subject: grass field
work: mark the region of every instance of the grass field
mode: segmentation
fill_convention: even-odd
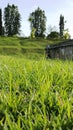
[[[0,38],[0,130],[73,130],[73,62],[71,61],[50,60],[46,60],[45,57],[44,50],[47,44],[52,44],[56,41],[49,41],[40,39],[32,40],[21,38],[8,38],[2,37],[4,38]]]
[[[37,61],[37,60],[32,59],[32,60],[21,58],[14,57],[10,56],[0,56],[0,130],[73,130],[73,62],[52,60],[41,59]]]

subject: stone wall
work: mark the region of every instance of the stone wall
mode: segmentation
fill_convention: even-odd
[[[57,44],[50,46],[45,50],[47,50],[46,53],[48,58],[56,58],[65,59],[69,59],[73,60],[73,40],[70,40],[63,42],[59,44]]]

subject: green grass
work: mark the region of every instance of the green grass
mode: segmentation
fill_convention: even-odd
[[[55,40],[57,41],[53,40],[48,40],[39,38],[39,39],[22,38],[20,37],[21,38],[15,37],[0,37],[0,54],[3,55],[12,55],[16,56],[14,55],[19,56],[23,56],[29,58],[29,56],[32,56],[30,58],[33,57],[33,59],[35,54],[37,58],[41,57],[42,56],[43,58],[45,51],[45,47],[50,44],[54,44],[61,41],[62,40]]]
[[[0,56],[0,130],[73,130],[73,62],[69,61],[49,60],[42,58],[40,60],[21,58],[9,56]]]
[[[51,40],[35,39],[28,39],[13,37],[0,37],[0,130],[73,130],[73,62],[71,61],[50,60],[47,60],[44,58],[45,54],[44,48],[45,50],[46,45],[51,44],[53,44],[60,41]]]

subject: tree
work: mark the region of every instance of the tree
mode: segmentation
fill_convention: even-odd
[[[0,36],[2,36],[2,10],[0,8]]]
[[[13,4],[14,5],[10,5],[8,4],[6,8],[5,6],[4,13],[4,19],[5,31],[6,35],[11,36],[18,34],[20,30],[20,14],[18,10],[18,7]]]
[[[64,31],[64,37],[63,35],[64,39],[70,39],[71,37],[69,33],[69,31],[70,30],[66,29]]]
[[[48,40],[50,38],[55,39],[59,39],[59,33],[55,31],[51,32],[47,37]]]
[[[63,38],[64,25],[64,16],[60,15],[60,20],[59,24],[60,28],[59,26],[60,30],[60,37]]]
[[[46,19],[45,12],[38,7],[37,10],[36,10],[30,14],[29,19],[31,26],[31,31],[33,27],[34,28],[36,29],[35,33],[35,37],[44,37],[44,33],[46,29]]]
[[[34,28],[32,28],[31,33],[31,37],[32,39],[35,38],[35,33],[36,29]]]

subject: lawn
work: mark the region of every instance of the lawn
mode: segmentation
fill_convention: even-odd
[[[4,55],[0,56],[0,130],[73,130],[73,62],[71,61],[50,60],[46,60],[46,59],[42,57],[41,59],[29,58],[28,59],[23,57],[15,56],[2,56]]]

